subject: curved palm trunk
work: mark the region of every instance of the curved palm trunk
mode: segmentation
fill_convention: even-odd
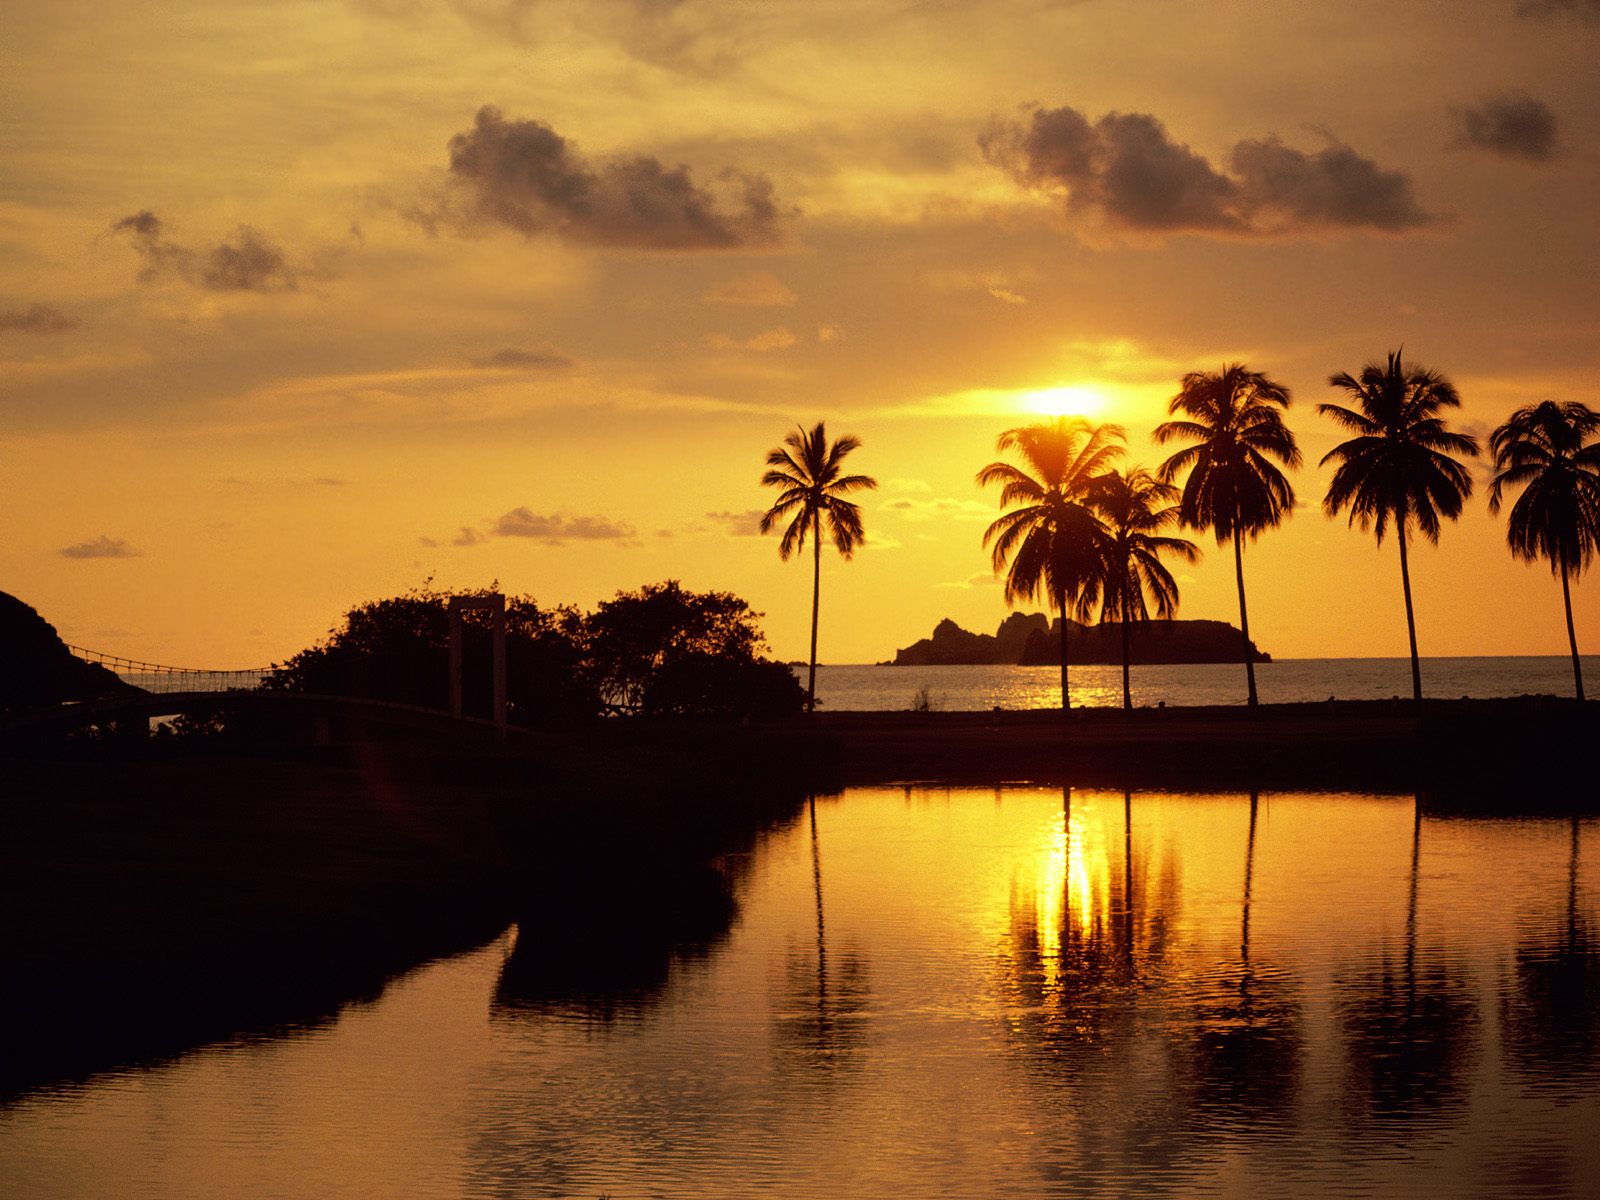
[[[1563,563],[1561,574],[1564,606],[1571,656],[1575,679],[1576,698],[1581,702],[1585,699],[1581,668],[1581,662],[1576,641],[1570,596],[1569,571]]]
[[[1064,592],[1057,592],[1057,601],[1060,624],[1059,629],[1060,681],[1062,712],[1070,710],[1069,674],[1068,669],[1068,631]]]
[[[820,595],[820,512],[815,512],[813,517],[814,576],[813,585],[813,602],[807,696],[807,713],[814,713],[815,703],[815,685],[817,654],[818,622]]]
[[[1409,642],[1414,699],[1420,705],[1422,698],[1419,658],[1415,630],[1413,602],[1409,574],[1407,549],[1408,531],[1408,523],[1403,517],[1399,523],[1400,559]]]
[[[1258,698],[1249,630],[1242,562],[1242,533],[1236,522],[1234,533],[1234,545],[1236,565],[1236,576],[1241,622],[1242,644],[1242,653],[1247,675],[1248,706],[1254,709],[1258,704]]]

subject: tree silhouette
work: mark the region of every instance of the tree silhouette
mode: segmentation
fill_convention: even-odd
[[[1281,412],[1291,402],[1288,388],[1240,364],[1225,364],[1218,373],[1192,372],[1182,378],[1179,391],[1169,403],[1169,414],[1185,418],[1163,423],[1152,432],[1156,442],[1193,441],[1166,460],[1159,470],[1160,478],[1168,483],[1187,470],[1179,507],[1180,522],[1187,527],[1212,530],[1219,544],[1233,539],[1249,706],[1255,707],[1258,701],[1249,630],[1242,560],[1243,538],[1277,526],[1293,510],[1294,490],[1273,459],[1291,469],[1299,467],[1302,457]]]
[[[1600,441],[1591,440],[1600,426],[1600,414],[1579,403],[1546,401],[1519,409],[1492,433],[1490,441],[1496,473],[1489,490],[1490,513],[1499,512],[1505,488],[1521,486],[1523,490],[1508,514],[1507,540],[1515,556],[1528,562],[1543,557],[1560,578],[1577,700],[1585,698],[1571,605],[1570,579],[1585,570],[1600,544]]]
[[[1171,618],[1179,605],[1177,583],[1159,559],[1163,551],[1191,563],[1200,557],[1199,549],[1189,540],[1161,535],[1159,531],[1178,520],[1178,489],[1155,478],[1144,468],[1133,467],[1124,472],[1111,471],[1093,480],[1088,499],[1105,524],[1109,535],[1105,546],[1102,619],[1115,618],[1121,623],[1124,709],[1131,709],[1130,667],[1132,622],[1147,622],[1152,601],[1158,617]]]
[[[1008,430],[997,438],[997,451],[1016,453],[1033,473],[1002,460],[987,465],[976,476],[980,486],[1001,485],[1000,506],[1021,505],[1001,514],[985,531],[982,544],[991,550],[994,573],[1006,572],[1004,592],[1008,604],[1044,596],[1054,601],[1059,614],[1061,700],[1063,712],[1070,708],[1067,643],[1069,610],[1086,619],[1101,591],[1108,530],[1087,502],[1092,479],[1108,470],[1112,460],[1122,454],[1123,429],[1115,424],[1092,426],[1081,418],[1063,418]]]
[[[1461,404],[1455,388],[1444,375],[1419,367],[1405,368],[1400,350],[1388,355],[1386,365],[1367,363],[1358,379],[1343,372],[1330,377],[1330,385],[1350,392],[1360,410],[1321,403],[1318,411],[1357,436],[1336,446],[1320,462],[1338,464],[1322,506],[1330,517],[1348,508],[1350,523],[1373,529],[1380,546],[1391,520],[1396,525],[1409,640],[1414,698],[1420,704],[1422,693],[1407,549],[1412,523],[1435,545],[1439,540],[1441,516],[1455,520],[1473,489],[1469,471],[1453,454],[1478,455],[1476,439],[1447,430],[1438,412]]]
[[[767,457],[768,470],[762,478],[762,485],[781,488],[780,495],[761,519],[760,530],[764,535],[786,519],[790,521],[780,540],[780,558],[786,561],[798,550],[803,550],[809,533],[814,549],[813,601],[806,711],[814,711],[818,620],[820,596],[820,560],[823,520],[826,516],[829,533],[842,558],[849,559],[865,537],[859,505],[845,498],[850,492],[874,489],[877,481],[865,475],[844,475],[840,467],[844,457],[861,445],[859,438],[847,435],[828,445],[824,423],[819,421],[809,433],[800,426],[785,438],[784,445],[770,451]]]

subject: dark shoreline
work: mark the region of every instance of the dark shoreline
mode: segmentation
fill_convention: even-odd
[[[1444,793],[1462,799],[1496,793],[1514,810],[1519,797],[1540,812],[1595,800],[1593,748],[1600,746],[1600,705],[1542,696],[1487,700],[1387,701],[1334,701],[1242,707],[1101,708],[989,712],[861,712],[817,714],[813,724],[844,784],[927,781],[975,784],[1020,781],[1177,790],[1242,788]]]

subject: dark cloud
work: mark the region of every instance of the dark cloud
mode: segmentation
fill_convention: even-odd
[[[1529,18],[1572,17],[1591,23],[1600,22],[1600,0],[1517,0],[1515,11],[1518,16]]]
[[[706,518],[719,526],[726,535],[734,537],[755,537],[761,535],[760,523],[764,513],[760,508],[738,512],[727,511],[705,513]]]
[[[24,310],[0,312],[0,333],[17,332],[47,334],[69,332],[79,328],[79,322],[44,304],[37,303]]]
[[[1237,142],[1229,153],[1226,172],[1171,136],[1161,121],[1150,114],[1109,113],[1092,123],[1076,109],[1031,109],[1025,120],[997,122],[978,139],[986,159],[1032,190],[1064,194],[1069,213],[1099,215],[1114,227],[1136,232],[1203,232],[1251,236],[1347,229],[1398,231],[1435,223],[1437,218],[1420,208],[1407,175],[1383,168],[1339,142],[1311,154],[1286,145],[1275,137]]]
[[[772,244],[779,239],[783,219],[769,178],[727,169],[706,185],[695,181],[686,165],[668,167],[654,157],[639,155],[588,161],[570,142],[540,121],[505,119],[497,108],[486,106],[478,111],[473,128],[450,139],[449,189],[437,202],[408,214],[431,228],[445,226],[465,234],[499,226],[530,237],[546,234],[604,247],[670,251],[728,250]]]
[[[549,351],[535,351],[518,348],[502,348],[487,356],[474,360],[473,365],[484,369],[501,368],[552,371],[563,370],[574,366],[573,361],[565,355]]]
[[[1310,154],[1285,145],[1275,137],[1237,142],[1229,156],[1230,169],[1241,184],[1241,208],[1250,224],[1259,228],[1309,229],[1346,228],[1398,232],[1437,223],[1438,218],[1422,209],[1415,197],[1409,178],[1402,172],[1384,169],[1340,142]]]
[[[544,515],[534,513],[525,507],[519,507],[506,513],[492,523],[490,532],[497,536],[528,538],[552,542],[632,539],[638,532],[630,525],[599,516],[570,517],[563,514]]]
[[[111,233],[127,234],[144,262],[138,277],[142,283],[173,276],[201,289],[219,292],[255,291],[259,292],[292,291],[298,287],[297,273],[290,267],[282,251],[257,230],[242,224],[230,239],[209,247],[194,247],[172,241],[166,236],[164,223],[152,212],[145,210],[116,221],[110,228]]]
[[[63,548],[58,551],[61,556],[72,559],[128,558],[139,556],[140,552],[134,549],[123,539],[101,535],[95,538]]]
[[[1550,161],[1557,153],[1557,119],[1548,105],[1524,92],[1514,91],[1484,99],[1480,104],[1454,110],[1454,115],[1460,127],[1460,143],[1505,157],[1538,162]]]

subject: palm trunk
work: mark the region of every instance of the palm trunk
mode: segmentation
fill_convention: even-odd
[[[814,713],[815,703],[815,688],[820,590],[820,512],[813,514],[814,575],[813,586],[813,602],[807,696],[807,713]]]
[[[1129,594],[1131,579],[1125,577],[1123,584],[1123,594],[1121,607],[1122,641],[1122,676],[1125,710],[1131,710],[1130,664],[1131,654],[1131,628]]]
[[[1258,704],[1258,698],[1248,620],[1242,562],[1242,532],[1236,521],[1234,532],[1234,543],[1236,566],[1236,575],[1241,624],[1243,658],[1247,674],[1248,706],[1254,709]]]
[[[1059,628],[1060,680],[1062,712],[1067,712],[1070,708],[1069,676],[1068,669],[1068,631],[1064,592],[1057,592],[1058,611],[1060,623]]]
[[[1413,602],[1409,574],[1407,549],[1408,531],[1408,522],[1402,517],[1399,526],[1400,559],[1409,642],[1414,699],[1419,706],[1422,701],[1422,690],[1419,658],[1415,630]]]
[[[1581,662],[1575,636],[1575,632],[1570,595],[1569,572],[1565,564],[1562,564],[1561,576],[1566,623],[1575,681],[1576,699],[1582,702],[1585,698],[1581,668]]]

